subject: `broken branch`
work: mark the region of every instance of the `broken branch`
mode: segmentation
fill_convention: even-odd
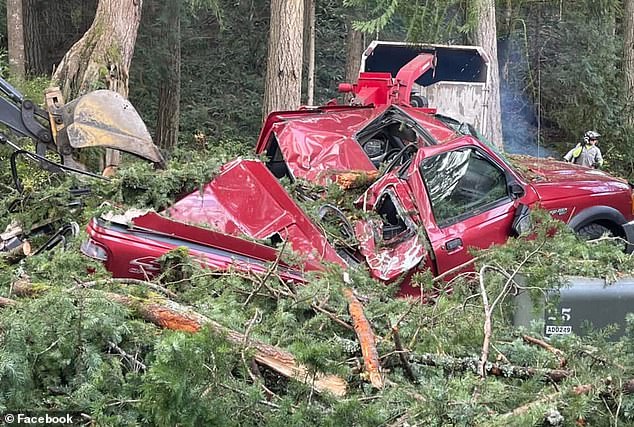
[[[408,359],[407,355],[408,353],[403,347],[400,337],[399,329],[397,325],[391,326],[391,328],[393,339],[395,344],[395,348],[399,357],[400,362],[404,370],[406,377],[411,381],[416,381],[416,377],[407,359]],[[389,319],[388,322],[389,325]]]
[[[378,389],[382,389],[384,384],[378,353],[375,342],[375,337],[370,324],[365,315],[362,305],[355,296],[351,288],[344,288],[343,292],[348,302],[348,308],[356,334],[359,340],[364,361],[364,368],[372,385]]]
[[[523,334],[522,338],[525,342],[537,345],[540,347],[553,354],[557,357],[559,363],[559,367],[562,368],[566,366],[567,360],[563,352],[542,340]]]
[[[0,308],[13,306],[14,305],[17,303],[16,301],[8,298],[0,297]]]

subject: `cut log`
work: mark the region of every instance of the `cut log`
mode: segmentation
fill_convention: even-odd
[[[189,307],[175,302],[157,294],[153,294],[146,298],[140,298],[100,290],[88,289],[89,292],[128,307],[145,320],[161,327],[173,330],[188,332],[198,332],[206,326],[215,333],[224,336],[229,342],[242,347],[246,341],[255,351],[254,359],[259,363],[272,369],[282,375],[299,381],[309,385],[319,392],[329,392],[337,396],[344,396],[346,392],[346,380],[334,375],[315,374],[307,367],[299,364],[291,353],[283,349],[252,339],[245,340],[244,334],[232,330],[196,312]],[[37,289],[29,284],[27,278],[14,283],[13,290],[16,295],[33,296],[45,290],[44,286]],[[72,288],[68,290],[75,292],[82,288]]]
[[[364,313],[363,307],[350,288],[344,288],[343,292],[348,302],[348,308],[352,321],[356,335],[359,340],[364,361],[364,369],[371,383],[376,388],[381,390],[384,386],[384,380],[381,371],[381,367],[375,341],[375,337],[371,326]]]
[[[28,241],[24,240],[17,246],[5,252],[0,252],[0,258],[9,264],[15,264],[32,253],[31,245]]]

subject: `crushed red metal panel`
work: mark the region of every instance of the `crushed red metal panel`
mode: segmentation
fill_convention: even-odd
[[[86,228],[90,241],[107,251],[105,266],[115,277],[127,277],[147,280],[158,274],[161,269],[157,259],[171,250],[181,247],[186,247],[192,257],[205,267],[220,271],[226,271],[234,269],[239,271],[265,273],[268,269],[268,265],[277,259],[278,253],[273,248],[251,241],[171,220],[152,212],[137,218],[132,226],[114,223],[93,219]],[[288,266],[282,260],[277,272],[283,279],[299,282],[304,282],[303,271],[323,269],[322,265],[308,261],[300,266]]]
[[[407,238],[394,245],[389,245],[377,246],[377,234],[382,232],[382,223],[375,221],[362,221],[355,223],[355,233],[359,242],[359,249],[361,253],[365,258],[371,274],[373,277],[386,282],[391,282],[399,276],[407,272],[416,268],[424,259],[427,253],[425,248],[416,232]]]
[[[238,159],[224,166],[219,174],[200,191],[195,191],[182,199],[166,210],[162,214],[183,222],[211,228],[235,236],[244,235],[256,239],[267,239],[277,234],[283,241],[288,241],[294,251],[306,257],[307,262],[330,262],[345,265],[344,261],[338,256],[321,231],[299,207],[275,178],[260,161]]]
[[[328,183],[333,171],[376,171],[376,166],[372,163],[356,138],[357,133],[388,111],[388,108],[367,109],[321,112],[307,110],[302,114],[298,114],[286,120],[275,123],[271,127],[286,164],[294,178],[299,178],[322,184]],[[402,112],[417,121],[432,139],[434,143],[439,144],[456,139],[460,135],[431,115],[411,107],[399,107]],[[262,145],[258,148],[262,151],[268,146]]]
[[[359,251],[364,257],[373,277],[388,282],[413,269],[425,258],[428,253],[419,235],[419,227],[422,227],[417,207],[413,202],[411,190],[405,181],[396,177],[395,173],[391,172],[383,176],[369,188],[363,196],[356,201],[357,207],[370,211],[375,210],[382,197],[390,197],[394,201],[396,210],[406,223],[408,230],[386,241],[383,237],[383,223],[374,219],[356,221],[355,234],[359,243]]]
[[[272,127],[286,163],[293,177],[305,179],[310,181],[324,183],[324,177],[330,171],[348,170],[371,171],[377,170],[361,147],[354,139],[355,134],[377,115],[377,111],[372,109],[363,109],[356,111],[332,112],[316,115],[307,111],[304,117],[277,123]]]

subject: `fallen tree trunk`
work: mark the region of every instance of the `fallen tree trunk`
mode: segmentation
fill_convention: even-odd
[[[487,375],[524,379],[536,377],[541,377],[546,378],[554,382],[559,382],[567,378],[571,375],[571,371],[559,369],[536,368],[487,362],[483,365]],[[410,356],[410,362],[427,366],[438,367],[448,370],[463,371],[471,371],[479,375],[481,373],[479,369],[480,359],[476,357],[457,358],[445,355],[429,354],[416,355],[414,354]]]
[[[348,302],[348,309],[351,317],[355,332],[359,340],[364,361],[364,368],[368,376],[371,383],[375,388],[380,389],[384,388],[384,382],[377,349],[376,350],[375,337],[372,328],[364,313],[362,305],[354,295],[352,289],[348,288],[344,288],[343,292]]]
[[[346,392],[346,380],[334,375],[315,374],[308,368],[298,363],[289,351],[252,339],[245,340],[244,334],[232,330],[196,312],[188,307],[170,300],[156,293],[147,298],[141,298],[123,295],[112,292],[90,289],[89,292],[128,307],[145,320],[161,327],[173,330],[189,332],[198,332],[205,327],[210,328],[214,333],[224,336],[231,343],[242,347],[246,341],[255,351],[254,359],[259,363],[272,369],[282,375],[292,378],[309,385],[319,392],[330,392],[337,396],[344,396]],[[16,282],[13,287],[14,294],[21,296],[33,296],[45,290],[46,287],[29,286],[28,282],[24,279]],[[75,292],[82,288],[72,288],[68,290]]]

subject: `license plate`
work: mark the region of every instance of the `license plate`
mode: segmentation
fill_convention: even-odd
[[[562,335],[571,334],[572,332],[572,326],[565,326],[547,325],[546,328],[546,335]]]

